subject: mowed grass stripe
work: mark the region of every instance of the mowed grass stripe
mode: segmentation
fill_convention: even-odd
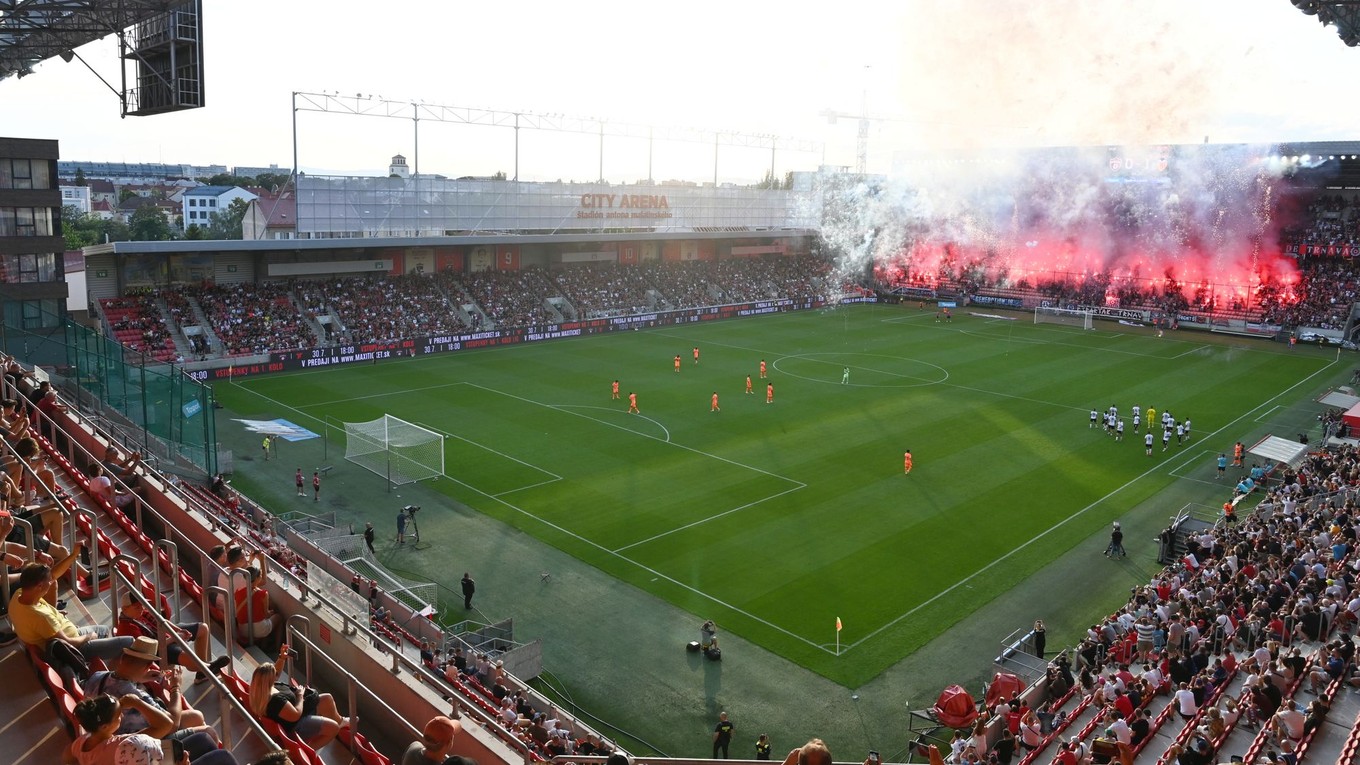
[[[446,483],[440,490],[579,557],[819,672],[847,680],[867,678],[977,608],[1174,479],[1146,470],[1165,463],[1161,453],[1149,460],[1132,432],[1123,445],[1085,426],[1089,407],[1152,405],[1194,417],[1198,435],[1226,423],[1324,365],[1318,357],[1285,355],[1016,322],[1009,326],[960,316],[951,324],[937,324],[899,307],[867,307],[700,324],[406,362],[247,382],[284,402],[307,400],[321,376],[327,389],[361,396],[380,390],[409,390],[401,404],[427,425],[442,412],[450,431],[563,476],[563,480],[514,492],[497,503]],[[798,358],[797,377],[770,369],[777,391],[774,407],[740,390],[761,359]],[[916,608],[920,610],[839,659],[816,647],[833,639],[825,620],[845,619],[847,644]],[[976,577],[976,572],[1135,478],[1136,483]],[[626,402],[609,402],[607,385],[615,378],[638,395],[647,423],[622,415]],[[451,381],[469,382],[524,401],[507,408],[442,386]],[[901,450],[910,446],[918,458],[911,477],[901,476]],[[950,375],[943,384],[915,384],[936,366]],[[709,414],[708,396],[718,389],[724,412]],[[852,386],[839,385],[842,366],[852,366]],[[580,540],[522,514],[520,510],[585,538]],[[689,348],[701,347],[701,365],[692,365]],[[671,358],[680,353],[682,372],[672,372]],[[1174,446],[1165,459],[1185,458]],[[918,608],[946,589],[950,595]]]

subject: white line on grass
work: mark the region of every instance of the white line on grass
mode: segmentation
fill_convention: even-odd
[[[840,655],[883,632],[951,593],[992,568],[1011,557],[1144,478],[1166,467],[1164,460],[1111,492],[1040,532],[1029,540],[997,558],[988,564],[854,642],[842,646]],[[1274,396],[1207,435],[1206,438],[1214,436],[1247,417],[1257,410],[1302,385],[1337,363],[1333,360],[1307,377],[1300,380]]]
[[[619,409],[590,405],[556,405],[560,409],[595,409],[617,413]],[[632,416],[645,420],[654,424],[665,433],[664,442],[671,443],[671,437],[668,429],[661,423],[654,419],[639,414]],[[603,423],[604,421],[592,417],[588,419]]]
[[[1211,348],[1209,345],[1203,345],[1193,348],[1192,348],[1174,356],[1168,357],[1173,360],[1176,359]]]
[[[505,495],[555,483],[564,479],[559,476],[551,479],[528,485],[506,490],[492,495],[491,496],[498,498]]]
[[[560,480],[562,476],[534,464],[522,460],[475,441],[422,423],[416,422],[415,424],[419,425],[442,435],[460,440],[502,457],[551,476],[555,479]]]
[[[1214,453],[1211,449],[1202,449],[1191,454],[1188,459],[1184,459],[1174,467],[1169,470],[1167,474],[1178,477],[1185,477],[1178,474],[1178,471],[1199,460],[1201,456],[1207,454],[1212,458]]]
[[[793,632],[662,573],[622,554],[612,551],[596,542],[544,519],[496,495],[488,493],[452,476],[445,474],[445,478],[485,497],[615,558],[635,566],[644,571],[764,626],[811,647],[834,655],[834,651]],[[677,447],[794,483],[800,484],[795,488],[805,488],[806,484],[679,444],[671,444]],[[323,420],[294,407],[278,401],[257,391],[251,390],[252,393],[282,408],[319,422]],[[557,409],[556,407],[480,386],[472,383],[467,384],[541,406]],[[557,410],[607,425],[604,421],[564,410]],[[623,428],[619,428],[640,436],[660,440],[653,436]]]
[[[1278,404],[1255,418],[1254,422],[1259,423],[1267,420],[1272,417],[1277,410],[1285,408],[1279,405]]]
[[[535,400],[469,382],[467,385],[541,407],[547,408],[595,422],[643,437],[662,442],[681,449],[795,484],[801,489],[808,484],[762,469],[741,463],[682,444],[666,440],[581,413],[571,411],[563,406],[543,403]]]
[[[794,486],[782,492],[762,498],[746,504],[690,523],[617,548],[612,551],[616,553],[663,538],[672,534],[704,524],[708,522],[774,499],[804,488],[804,486]]]
[[[739,608],[617,552],[604,547],[596,542],[544,519],[505,500],[469,485],[455,478],[450,478],[452,481],[545,525],[605,554],[637,567],[643,571],[743,616],[753,621],[809,646],[833,655],[835,651]]]

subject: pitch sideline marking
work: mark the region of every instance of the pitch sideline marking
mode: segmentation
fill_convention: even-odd
[[[652,536],[620,547],[610,551],[616,553],[651,542],[656,540],[726,516],[751,507],[758,504],[778,498],[790,493],[804,488],[804,486],[794,486],[782,492],[764,497],[735,508],[718,513]]]
[[[1199,351],[1212,348],[1207,344],[1192,348],[1174,356],[1169,357],[1170,360],[1175,360],[1194,353],[1198,353]]]
[[[1285,408],[1277,404],[1277,405],[1268,410],[1255,418],[1254,422],[1259,423],[1264,421],[1273,416],[1276,411]]]
[[[1181,475],[1178,471],[1183,469],[1198,461],[1203,455],[1208,454],[1212,460],[1215,453],[1213,450],[1202,448],[1197,451],[1190,453],[1188,457],[1181,460],[1180,463],[1168,470],[1168,474],[1178,478],[1183,478],[1191,480],[1198,480],[1185,475]]]
[[[711,595],[617,552],[612,551],[593,541],[544,519],[498,496],[490,494],[445,473],[445,478],[555,530],[668,582],[795,640],[834,656],[834,651]],[[806,484],[730,460],[679,444],[672,445],[801,485],[795,488],[805,488]],[[290,405],[278,401],[258,391],[249,390],[254,394],[284,409],[290,410],[318,422],[323,422],[319,418]],[[619,428],[644,437],[659,440],[655,437],[624,428]],[[564,412],[608,425],[600,420],[571,412]],[[555,407],[526,399],[521,400],[549,408]],[[464,382],[459,383],[490,390],[479,385]],[[513,398],[520,397],[493,390]]]
[[[1029,540],[1000,556],[978,570],[855,641],[841,646],[841,654],[876,636],[965,585],[970,581],[1043,538],[1144,478],[1166,467],[1163,461],[1100,498],[1037,534]],[[1313,373],[1271,397],[1261,404],[1246,412],[1212,432],[1207,434],[1206,438],[1215,436],[1262,407],[1286,394],[1335,365],[1338,361],[1331,361]]]

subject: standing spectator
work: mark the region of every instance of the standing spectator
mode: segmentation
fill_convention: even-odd
[[[755,759],[759,761],[769,761],[770,755],[772,745],[768,734],[762,733],[758,738],[755,746],[756,754]]]
[[[262,441],[262,449],[264,461],[269,461],[272,442],[272,435],[266,434]]]
[[[376,554],[373,545],[375,538],[375,532],[372,522],[367,522],[363,535],[365,543],[370,553]]]
[[[721,750],[723,760],[728,758],[728,751],[735,725],[730,721],[727,712],[720,712],[719,721],[714,729],[712,758],[717,759]]]
[[[295,476],[295,480],[297,496],[305,496],[304,485],[304,476],[301,467],[298,467]]]
[[[706,649],[716,640],[716,624],[711,620],[706,620],[700,627],[701,638],[700,643],[701,649]]]
[[[1042,619],[1035,620],[1033,631],[1034,635],[1033,642],[1035,654],[1038,658],[1043,659],[1046,651],[1046,629]]]
[[[321,480],[318,471],[314,471],[312,479],[312,485],[314,492],[314,502],[319,502],[319,496],[321,489]]]
[[[397,542],[404,545],[404,537],[408,518],[404,508],[399,511],[396,521],[397,525]]]
[[[461,580],[461,589],[464,599],[464,608],[469,611],[472,607],[472,601],[475,590],[475,581],[471,578],[470,573],[466,572]]]

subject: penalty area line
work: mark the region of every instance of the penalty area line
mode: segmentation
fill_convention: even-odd
[[[877,636],[939,600],[1023,550],[1138,482],[1166,467],[1166,461],[1162,461],[1083,508],[1060,520],[1027,541],[998,557],[986,565],[895,618],[856,641],[842,646],[840,655]],[[1254,414],[1258,410],[1308,382],[1337,363],[1333,361],[1326,364],[1308,376],[1298,381],[1214,431],[1206,434],[1205,438],[1212,438]]]

